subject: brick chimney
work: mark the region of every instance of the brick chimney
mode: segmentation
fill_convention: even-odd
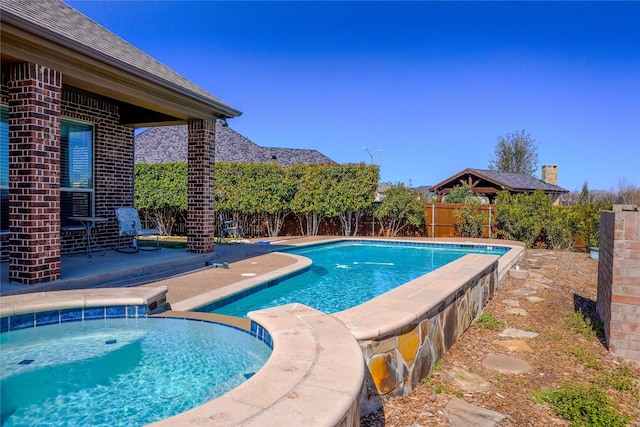
[[[543,165],[542,168],[541,178],[544,182],[555,185],[558,185],[558,165]]]

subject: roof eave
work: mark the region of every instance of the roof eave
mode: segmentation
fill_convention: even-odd
[[[1,15],[2,21],[2,55],[15,56],[24,61],[32,61],[62,71],[64,81],[67,77],[73,84],[86,90],[96,89],[96,93],[148,109],[155,109],[183,120],[190,118],[213,119],[220,116],[230,118],[240,116],[241,112],[222,102],[201,95],[135,67],[67,38],[61,37],[49,30],[13,14],[9,11],[3,10]],[[99,79],[104,86],[99,88]]]

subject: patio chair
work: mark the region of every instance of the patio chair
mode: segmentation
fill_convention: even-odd
[[[235,225],[234,221],[225,220],[224,215],[220,214],[220,223],[221,227],[220,238],[221,239],[227,235],[232,238],[240,238],[243,232],[243,228]]]
[[[143,250],[157,250],[161,249],[159,245],[159,237],[160,233],[157,228],[143,228],[139,216],[138,211],[132,207],[119,207],[115,211],[119,226],[119,232],[118,245],[114,248],[119,252],[134,253]],[[156,246],[148,248],[140,247],[138,240],[141,237],[153,236],[156,235]],[[123,245],[123,240],[128,240],[127,244]]]

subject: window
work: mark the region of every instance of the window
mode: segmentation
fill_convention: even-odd
[[[61,120],[61,175],[60,179],[61,195],[61,225],[78,225],[67,219],[71,216],[89,216],[93,214],[94,197],[93,160],[93,126],[83,123]],[[6,107],[0,105],[0,196],[1,200],[0,219],[0,230],[9,230],[9,202],[8,198],[9,182],[9,148],[8,111]]]
[[[93,212],[93,180],[93,129],[91,125],[81,123],[61,120],[61,180],[60,184],[61,190],[61,225],[75,225],[68,218],[72,216],[91,216]]]

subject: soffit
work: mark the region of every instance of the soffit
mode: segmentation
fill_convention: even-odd
[[[130,105],[129,113],[138,112],[140,117],[134,114],[129,117],[129,124],[139,126],[152,124],[156,120],[165,124],[169,122],[173,124],[182,123],[189,119],[214,119],[219,116],[232,117],[242,114],[211,95],[200,89],[199,93],[192,92],[192,86],[198,89],[195,85],[181,81],[171,82],[109,56],[88,48],[81,44],[59,37],[31,22],[26,21],[3,9],[2,18],[2,64],[16,62],[31,62],[63,72],[63,84],[80,88]]]

